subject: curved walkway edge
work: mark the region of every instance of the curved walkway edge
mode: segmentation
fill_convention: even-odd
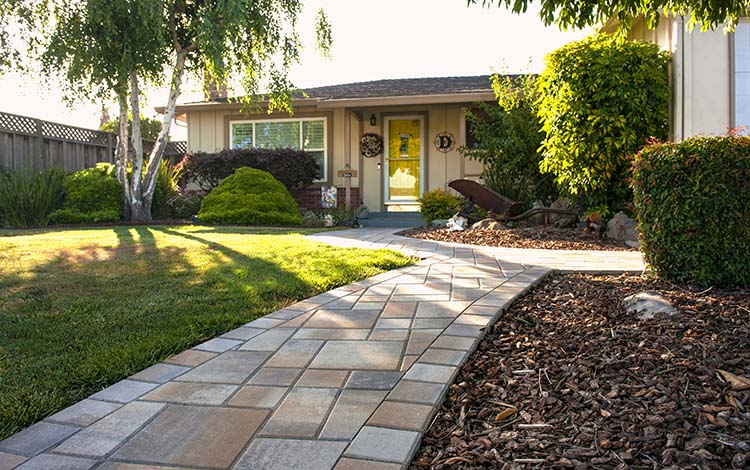
[[[360,229],[312,234],[309,238],[335,246],[392,249],[421,259],[414,265],[384,273],[298,302],[204,343],[138,373],[0,442],[0,469],[100,469],[109,470],[180,469],[309,470],[395,470],[408,466],[458,370],[508,305],[552,272],[640,272],[644,267],[640,252],[621,252],[529,250],[470,246],[396,237],[392,229]]]

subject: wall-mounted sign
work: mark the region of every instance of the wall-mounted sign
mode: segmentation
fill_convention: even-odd
[[[367,133],[362,136],[360,143],[360,149],[363,156],[368,158],[378,156],[383,150],[383,139],[380,135],[373,133]]]
[[[455,139],[452,133],[445,131],[437,134],[434,140],[434,144],[436,149],[441,152],[445,153],[449,152],[455,148]]]
[[[346,169],[338,170],[336,175],[340,178],[355,178],[358,176],[358,172],[359,171],[348,168],[344,168]]]

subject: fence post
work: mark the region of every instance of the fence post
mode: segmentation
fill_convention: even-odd
[[[35,119],[36,134],[34,139],[35,145],[34,144],[35,149],[34,154],[32,157],[32,167],[36,170],[41,170],[45,169],[49,167],[49,162],[45,162],[42,154],[42,150],[44,141],[42,120]]]
[[[108,132],[107,135],[107,147],[108,163],[115,163],[113,144],[113,134]]]

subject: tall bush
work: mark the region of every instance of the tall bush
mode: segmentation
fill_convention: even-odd
[[[181,196],[180,188],[178,184],[181,177],[182,168],[173,166],[168,160],[162,160],[160,167],[157,174],[156,184],[152,206],[152,217],[157,220],[171,218],[175,216],[172,204],[173,200]]]
[[[191,154],[187,154],[177,166],[183,173],[183,179],[196,184],[205,191],[209,191],[216,187],[220,181],[232,175],[238,168],[247,167],[261,170],[269,173],[289,190],[300,189],[311,185],[318,176],[318,165],[313,156],[301,150],[286,148],[277,149],[255,148],[245,148],[241,149],[226,149],[216,153],[209,153],[199,152]]]
[[[302,218],[296,203],[286,188],[268,172],[251,168],[240,168],[231,176],[225,179],[204,198],[198,217],[202,222],[228,224],[257,225],[302,225]]]
[[[561,47],[547,56],[545,69],[538,79],[538,113],[546,136],[542,144],[543,159],[540,166],[542,171],[553,174],[561,189],[574,195],[586,196],[591,205],[608,204],[612,210],[621,210],[631,196],[627,182],[633,155],[651,138],[665,139],[668,133],[669,85],[667,67],[670,59],[666,52],[660,52],[656,44],[636,42],[605,35],[597,35]]]
[[[654,144],[643,149],[636,157],[633,168],[634,201],[642,239],[642,250],[648,263],[658,276],[668,280],[703,285],[734,286],[750,286],[750,137],[733,137],[705,138],[692,138],[680,143]]]
[[[15,171],[7,170],[0,171],[0,223],[13,227],[45,226],[49,223],[51,213],[61,206],[63,199],[63,179],[64,175],[60,170],[52,169],[39,172],[31,169],[24,169]]]
[[[431,224],[434,220],[443,219],[447,219],[453,216],[460,208],[460,202],[458,198],[452,194],[442,189],[436,189],[432,191],[426,192],[419,198],[420,208],[420,212],[424,218],[427,224]]]
[[[468,127],[475,145],[461,147],[460,151],[465,156],[479,161],[484,164],[483,178],[487,186],[496,191],[529,207],[537,200],[553,199],[556,193],[552,176],[540,172],[539,166],[542,156],[539,150],[544,136],[534,105],[537,96],[534,76],[506,77],[495,75],[491,80],[498,104],[481,103],[477,112],[467,112]]]
[[[62,208],[49,215],[52,222],[63,224],[71,224],[113,222],[119,221],[122,213],[123,195],[122,187],[115,176],[113,165],[100,163],[96,167],[80,170],[66,176],[63,181],[65,195]]]

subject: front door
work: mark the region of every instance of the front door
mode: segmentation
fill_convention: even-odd
[[[394,116],[385,118],[384,122],[385,132],[385,166],[384,197],[386,205],[391,206],[396,210],[403,210],[403,206],[410,206],[416,204],[423,191],[422,163],[424,154],[424,119],[420,116]]]

